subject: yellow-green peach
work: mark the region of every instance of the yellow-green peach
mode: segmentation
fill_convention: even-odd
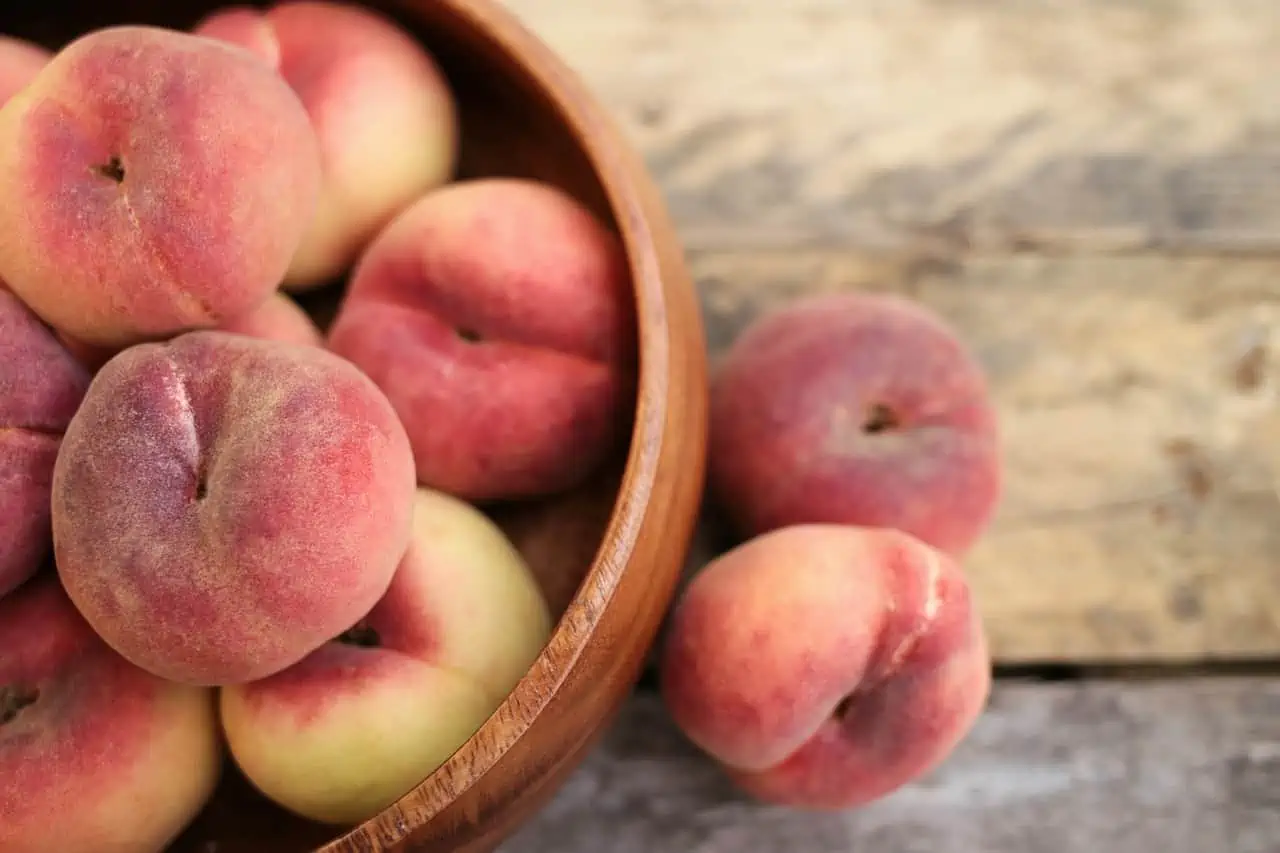
[[[458,121],[452,93],[441,69],[415,38],[387,16],[353,3],[290,0],[262,10],[237,5],[216,11],[196,26],[194,32],[239,44],[275,66],[305,104],[320,143],[324,176],[316,215],[294,257],[285,280],[286,290],[301,291],[328,282],[350,268],[366,245],[389,220],[423,194],[452,178],[458,146]]]
[[[439,767],[479,728],[526,673],[550,635],[551,619],[532,573],[500,529],[473,506],[443,493],[422,489],[416,497],[412,543],[385,597],[352,629],[286,671],[254,683],[222,688],[221,717],[231,753],[246,777],[266,796],[295,813],[323,823],[350,824],[366,819],[395,801]]]

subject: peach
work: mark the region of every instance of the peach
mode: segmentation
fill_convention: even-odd
[[[277,291],[246,313],[234,316],[218,325],[215,329],[264,339],[314,346],[324,346],[323,334],[307,313],[290,297]],[[94,373],[123,348],[89,345],[60,332],[59,339],[80,363]]]
[[[739,533],[748,537],[794,524],[831,523],[900,529],[957,557],[967,551],[987,527],[1000,497],[1001,465],[996,418],[983,371],[950,328],[929,310],[902,298],[884,295],[843,294],[805,298],[761,317],[738,337],[714,371],[711,388],[708,481],[716,503]]]
[[[98,633],[127,660],[163,678],[198,685],[218,685],[262,678],[301,660],[364,615],[384,593],[408,544],[415,486],[408,440],[384,395],[352,365],[322,349],[216,331],[196,331],[163,343],[138,344],[117,355],[98,372],[67,431],[54,469],[51,505],[56,566],[70,597]]]
[[[65,428],[77,410],[89,384],[89,376],[46,326],[10,292],[0,287],[0,597],[6,594],[33,575],[50,550],[51,534],[50,500],[53,469]]]
[[[386,594],[368,616],[336,640],[280,674],[249,684],[226,687],[221,690],[221,717],[231,753],[244,775],[265,795],[291,811],[322,823],[349,824],[366,819],[395,801],[446,761],[487,719],[529,669],[550,635],[551,618],[530,570],[500,530],[476,508],[442,493],[422,488],[415,502],[413,540]]]
[[[104,364],[121,351],[124,347],[88,344],[62,332],[57,332],[58,341],[73,355],[76,360],[92,374],[96,373]]]
[[[233,318],[219,325],[220,330],[263,339],[319,347],[324,345],[323,335],[307,313],[290,297],[277,291],[250,312]]]
[[[13,37],[0,35],[0,105],[4,104],[29,84],[50,60],[54,54],[44,48],[31,42]]]
[[[260,11],[244,6],[227,7],[213,13],[194,27],[195,33],[240,44],[277,68],[305,105],[320,143],[324,176],[318,210],[285,278],[286,289],[305,290],[334,279],[354,263],[362,249],[390,219],[423,194],[447,182],[453,176],[458,144],[458,121],[452,92],[436,62],[406,30],[384,15],[351,3],[291,1]]]
[[[850,808],[884,796],[940,765],[973,727],[990,691],[990,666],[984,632],[961,571],[951,557],[899,531],[836,525],[803,525],[779,529],[749,541],[713,560],[690,582],[673,609],[661,653],[661,689],[671,715],[690,740],[720,762],[740,788],[768,803],[816,809]]]
[[[129,664],[105,646],[78,614],[51,574],[28,584],[0,603],[0,780],[0,850],[10,853],[104,853],[109,850],[148,853],[164,850],[208,801],[224,766],[213,691],[165,682]]]
[[[277,74],[249,53],[211,39],[154,27],[120,26],[93,31],[66,45],[0,113],[0,230],[0,276],[47,323],[87,345],[120,346],[214,326],[257,305],[278,286],[315,211],[321,177],[318,142],[299,99]]]
[[[476,502],[541,496],[571,489],[597,471],[625,434],[634,403],[636,334],[628,273],[619,241],[574,199],[549,186],[518,179],[484,179],[453,184],[421,198],[382,232],[361,259],[328,336],[329,348],[358,365],[387,393],[408,431],[414,449],[419,482]]]

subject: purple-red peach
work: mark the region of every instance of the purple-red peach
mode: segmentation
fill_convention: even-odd
[[[845,294],[805,298],[763,316],[739,336],[714,370],[711,387],[708,480],[717,505],[745,537],[796,524],[831,523],[900,529],[956,557],[964,553],[985,532],[999,500],[1001,465],[997,420],[983,371],[954,332],[929,309],[899,297],[867,294]]]
[[[71,599],[108,644],[133,663],[171,681],[216,686],[262,678],[297,662],[367,613],[384,593],[408,544],[415,483],[408,439],[385,396],[354,366],[321,348],[297,346],[219,331],[197,331],[160,343],[139,344],[118,354],[98,372],[68,428],[54,470],[51,506],[56,567]]]
[[[672,717],[690,740],[719,762],[741,788],[764,802],[815,809],[847,809],[882,797],[938,767],[970,731],[984,705],[990,689],[990,665],[983,627],[959,566],[945,554],[901,532],[836,525],[805,525],[783,528],[750,540],[710,562],[686,587],[673,610],[661,652],[661,690]]]
[[[634,406],[636,329],[628,272],[620,242],[580,203],[557,189],[525,179],[484,179],[453,184],[424,196],[384,230],[361,258],[328,337],[329,348],[360,366],[388,395],[411,436],[420,483],[475,501],[536,497],[571,489],[597,471],[624,438]]]
[[[32,576],[49,554],[51,543],[50,497],[53,472],[63,433],[79,406],[90,381],[87,372],[60,343],[51,330],[11,293],[0,285],[0,597],[5,595]]]
[[[213,326],[253,308],[278,286],[316,209],[321,174],[318,143],[302,104],[275,71],[247,52],[215,40],[155,27],[119,26],[89,32],[60,50],[0,111],[0,261],[0,276],[45,322],[85,344],[118,346]]]
[[[0,791],[0,851],[7,853],[95,853],[164,850],[206,804],[221,774],[223,760],[213,691],[170,683],[142,671],[111,651],[82,619],[50,573],[28,584],[0,602]]]
[[[244,6],[231,6],[214,12],[195,27],[194,32],[241,45],[276,67],[302,100],[320,142],[324,175],[316,216],[295,255],[284,282],[286,289],[298,291],[328,282],[350,268],[366,245],[393,217],[426,192],[444,184],[452,177],[458,146],[458,121],[452,93],[441,69],[415,38],[385,15],[352,3],[288,0],[262,11]]]

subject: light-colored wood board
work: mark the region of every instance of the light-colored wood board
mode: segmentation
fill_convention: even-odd
[[[667,195],[685,239],[696,247],[755,247],[835,243],[865,247],[1063,245],[1261,249],[1280,248],[1280,53],[1280,4],[1264,0],[848,0],[507,0],[507,5],[581,74],[644,152]]]
[[[1280,261],[1160,257],[996,257],[955,260],[789,251],[785,252],[694,252],[689,259],[700,287],[713,361],[750,320],[804,295],[851,289],[892,292],[917,300],[947,321],[968,344],[990,379],[1002,431],[1006,486],[990,531],[965,560],[990,633],[994,658],[1001,663],[1069,662],[1130,663],[1280,657],[1280,443]],[[719,546],[713,538],[691,556],[695,567]]]
[[[1280,847],[1280,679],[996,686],[990,705],[968,739],[936,772],[863,809],[819,815],[757,804],[739,794],[712,763],[681,737],[654,696],[635,697],[605,740],[546,809],[500,849],[500,853],[779,853],[857,853],[875,851],[912,853],[1275,853]]]

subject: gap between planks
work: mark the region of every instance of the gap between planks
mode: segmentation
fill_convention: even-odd
[[[855,853],[860,850],[905,853],[1148,853],[1275,853],[1280,832],[1280,679],[1242,679],[998,686],[972,733],[936,772],[863,809],[819,815],[764,806],[741,797],[714,766],[679,734],[655,696],[633,697],[608,735],[549,804],[500,849],[500,853],[677,853]]]

